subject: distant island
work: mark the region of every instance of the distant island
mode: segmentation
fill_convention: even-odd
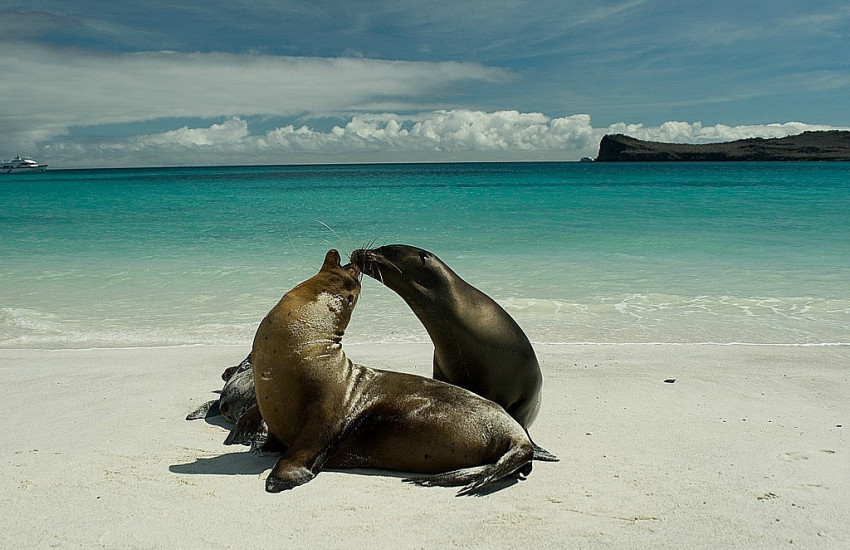
[[[809,131],[798,135],[772,139],[752,138],[720,143],[702,144],[674,144],[639,140],[622,134],[605,135],[601,141],[596,162],[676,161],[850,161],[850,131]]]

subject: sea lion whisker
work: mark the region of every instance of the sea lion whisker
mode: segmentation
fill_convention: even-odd
[[[403,273],[402,269],[392,262],[386,259],[385,258],[382,262],[387,264],[396,270],[401,274]]]
[[[338,240],[340,244],[340,248],[343,250],[347,250],[352,249],[346,242],[334,229],[324,222],[317,219],[316,222],[317,222],[329,230]],[[333,243],[329,242],[330,241],[325,241],[329,246],[333,246]]]
[[[287,236],[291,246],[294,254],[301,265],[305,267],[314,268],[314,266],[300,253],[296,247],[292,238],[291,232],[287,227]]]
[[[368,250],[373,249],[376,242],[377,242],[378,238],[376,237],[367,243],[363,248],[363,249]]]

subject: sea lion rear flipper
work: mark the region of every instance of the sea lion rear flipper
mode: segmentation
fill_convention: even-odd
[[[235,426],[224,441],[224,445],[243,444],[241,445],[253,446],[254,442],[264,429],[264,422],[261,414],[258,405],[254,405],[245,412],[238,420]]]
[[[534,454],[533,455],[533,460],[549,462],[558,462],[559,460],[556,456],[539,446],[532,442]]]
[[[205,403],[193,412],[186,416],[186,420],[193,420],[218,416],[220,415],[219,400],[214,400]]]
[[[496,463],[456,470],[438,474],[431,474],[411,477],[402,480],[422,486],[440,486],[447,487],[465,485],[456,495],[460,496],[480,494],[495,482],[513,475],[523,480],[532,471],[532,458],[527,447],[516,446],[512,448],[501,457]]]

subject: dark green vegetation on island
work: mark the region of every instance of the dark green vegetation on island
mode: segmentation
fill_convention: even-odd
[[[721,143],[701,144],[679,144],[644,141],[620,134],[605,135],[601,141],[598,155],[595,161],[604,162],[668,161],[850,161],[850,131],[817,131],[803,133],[798,135],[771,139],[753,138]]]

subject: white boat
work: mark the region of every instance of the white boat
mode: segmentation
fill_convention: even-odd
[[[48,164],[40,164],[31,158],[27,157],[16,156],[15,158],[10,161],[0,161],[0,172],[10,173],[34,171],[43,171],[47,168]]]

